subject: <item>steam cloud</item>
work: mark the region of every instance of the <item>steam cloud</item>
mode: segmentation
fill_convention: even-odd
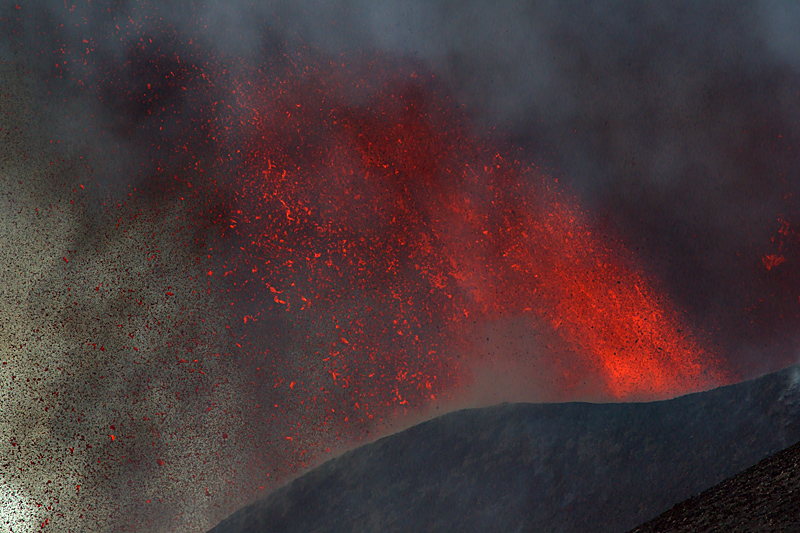
[[[299,417],[322,421],[320,412],[306,412],[284,384],[267,390],[256,385],[255,368],[304,365],[288,329],[307,332],[317,325],[265,321],[261,331],[280,339],[262,359],[241,354],[242,329],[227,297],[232,285],[220,274],[235,257],[231,248],[208,253],[208,245],[222,240],[232,179],[242,156],[228,151],[243,115],[235,105],[233,80],[247,77],[246,62],[279,74],[281,59],[308,48],[329,56],[377,52],[414,60],[436,75],[471,120],[475,134],[506,144],[528,163],[544,167],[638,257],[699,329],[713,338],[733,375],[749,377],[795,362],[800,321],[800,223],[798,141],[800,137],[800,9],[792,2],[553,2],[361,1],[347,2],[32,2],[0,3],[0,219],[0,517],[15,531],[34,531],[44,524],[59,530],[204,531],[235,508],[355,440],[386,429],[367,420],[354,432],[338,417],[297,430]],[[487,335],[485,349],[537,357],[528,346],[536,342],[522,323],[512,321]],[[485,401],[502,401],[530,386],[504,377],[505,368],[488,367],[476,393]],[[289,399],[278,414],[260,415],[262,407]],[[351,296],[329,314],[347,313],[357,299]],[[535,388],[547,390],[548,379],[540,375]],[[287,434],[309,445],[293,448]],[[513,390],[498,393],[497,380]]]

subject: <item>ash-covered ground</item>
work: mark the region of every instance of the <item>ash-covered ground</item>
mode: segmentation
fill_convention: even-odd
[[[240,510],[210,530],[214,533],[246,533],[306,531],[484,531],[623,532],[800,440],[798,381],[800,369],[794,367],[756,380],[662,402],[610,404],[514,404],[451,413],[346,453],[301,477],[262,500]],[[794,531],[798,525],[797,498],[789,492],[797,485],[796,445],[672,509],[636,531]]]
[[[800,485],[800,442],[761,461],[757,464],[709,489],[682,502],[663,514],[633,530],[638,533],[655,532],[669,533],[676,532],[714,532],[795,531],[800,530],[800,499],[796,496]]]

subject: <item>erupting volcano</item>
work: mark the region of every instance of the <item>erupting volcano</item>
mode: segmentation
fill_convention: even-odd
[[[117,517],[170,531],[207,526],[307,469],[355,446],[453,410],[510,402],[633,402],[666,399],[739,381],[795,363],[800,316],[798,130],[796,47],[770,37],[785,18],[762,6],[687,2],[677,7],[631,2],[586,10],[555,3],[347,2],[335,9],[316,2],[142,2],[62,4],[39,0],[0,9],[0,138],[0,285],[0,389],[12,400],[0,402],[0,456],[9,457],[0,485],[0,515],[79,525]]]

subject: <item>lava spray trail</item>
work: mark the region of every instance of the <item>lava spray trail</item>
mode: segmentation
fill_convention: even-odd
[[[517,379],[517,391],[495,394],[498,399],[553,400],[621,400],[661,398],[715,386],[728,378],[703,338],[690,334],[679,313],[621,246],[592,226],[591,218],[535,169],[472,137],[467,123],[437,81],[420,66],[384,57],[369,61],[324,60],[305,54],[286,58],[237,88],[245,141],[234,150],[242,156],[242,170],[230,179],[231,211],[222,276],[233,276],[232,305],[242,313],[240,335],[265,387],[283,390],[279,401],[263,399],[264,403],[302,405],[317,412],[317,424],[339,424],[350,437],[374,426],[373,419],[393,418],[398,410],[419,411],[443,397],[458,404],[478,380],[484,366],[494,364]],[[487,329],[501,330],[501,338],[536,332],[526,357],[511,358],[499,340],[484,342]]]

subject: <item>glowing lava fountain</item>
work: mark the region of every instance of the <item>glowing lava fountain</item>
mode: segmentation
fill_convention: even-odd
[[[525,360],[517,361],[510,373],[550,372],[553,383],[548,399],[602,398],[616,400],[664,397],[706,388],[728,381],[704,338],[689,332],[682,315],[619,243],[597,229],[571,198],[533,168],[474,136],[465,118],[432,76],[416,65],[388,58],[357,62],[355,68],[329,60],[311,60],[304,54],[259,72],[236,88],[243,139],[234,150],[242,156],[242,170],[231,179],[232,200],[226,238],[233,256],[227,256],[223,275],[232,275],[247,353],[276,353],[271,366],[260,361],[260,380],[282,388],[290,403],[324,406],[326,417],[350,425],[386,415],[399,406],[421,407],[470,383],[482,349],[475,340],[487,325],[509,320],[540,332],[539,369],[525,368]]]

